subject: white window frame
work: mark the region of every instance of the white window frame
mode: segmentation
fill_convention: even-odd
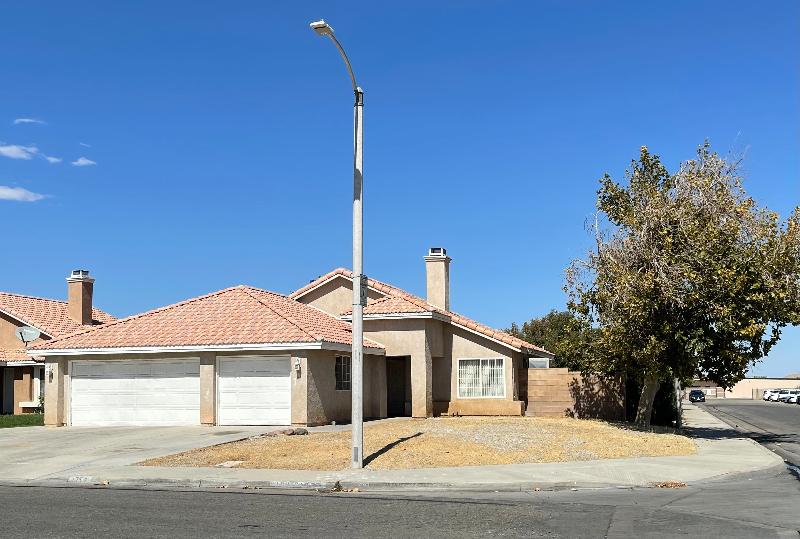
[[[345,355],[338,354],[335,356],[334,373],[334,382],[336,391],[352,391],[352,357]],[[336,363],[341,359],[342,361],[342,388],[337,387],[336,372]],[[345,359],[348,361],[346,363],[347,367],[347,377],[345,380]]]
[[[502,399],[506,398],[506,375],[505,362],[506,358],[501,357],[497,358],[457,358],[457,394],[459,399]],[[479,369],[478,380],[481,384],[481,393],[483,393],[483,368],[489,368],[489,362],[500,362],[500,369],[503,375],[499,378],[502,380],[502,395],[462,396],[462,389],[461,380],[462,362],[472,362],[479,361]]]

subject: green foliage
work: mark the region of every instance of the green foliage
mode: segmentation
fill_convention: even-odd
[[[505,330],[508,334],[545,349],[556,355],[550,364],[554,367],[567,367],[575,370],[580,364],[580,357],[576,355],[575,350],[580,348],[572,343],[581,340],[581,329],[576,323],[574,315],[568,311],[553,311],[542,317],[532,319],[524,323],[521,328],[516,323],[512,323],[511,327]]]
[[[598,214],[591,226],[597,245],[584,259],[574,260],[566,271],[565,290],[569,295],[568,307],[582,327],[595,329],[582,354],[582,370],[607,374],[623,372],[638,381],[684,379],[697,375],[730,388],[779,340],[781,327],[800,323],[800,219],[798,207],[784,223],[776,213],[760,207],[742,190],[741,160],[719,157],[706,143],[699,147],[695,159],[682,163],[679,172],[671,176],[657,157],[642,147],[638,161],[633,161],[623,184],[615,183],[607,173],[598,192]]]
[[[43,426],[44,422],[44,418],[43,414],[21,414],[19,415],[0,415],[0,428],[28,427],[29,426]]]

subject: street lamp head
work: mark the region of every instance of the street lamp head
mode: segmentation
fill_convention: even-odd
[[[318,35],[323,36],[329,35],[333,35],[334,31],[324,20],[321,20],[316,22],[311,23],[310,25]]]

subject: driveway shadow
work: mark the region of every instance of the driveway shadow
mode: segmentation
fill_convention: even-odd
[[[387,445],[375,452],[366,457],[363,462],[363,465],[366,466],[374,460],[380,456],[386,454],[388,451],[404,442],[414,438],[423,435],[422,431],[414,434],[397,440]]]

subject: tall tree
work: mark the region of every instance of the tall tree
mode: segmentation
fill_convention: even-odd
[[[601,181],[597,205],[599,211],[589,226],[597,245],[584,258],[573,260],[566,272],[565,289],[569,297],[568,306],[581,324],[598,329],[586,347],[583,369],[601,373],[624,372],[643,383],[635,423],[648,428],[659,380],[703,376],[726,388],[743,378],[750,367],[764,356],[779,339],[782,327],[800,324],[800,212],[797,207],[784,223],[776,213],[760,206],[744,192],[741,159],[713,154],[706,140],[693,159],[682,163],[677,173],[669,174],[658,158],[644,147],[625,175],[624,186],[614,182],[607,173]]]
[[[574,369],[580,367],[580,352],[582,348],[581,344],[584,340],[582,333],[585,329],[581,325],[576,323],[575,315],[569,311],[561,311],[551,310],[547,315],[522,323],[522,327],[514,323],[505,331],[511,335],[530,343],[543,348],[554,354],[552,362],[552,367],[568,367]]]

